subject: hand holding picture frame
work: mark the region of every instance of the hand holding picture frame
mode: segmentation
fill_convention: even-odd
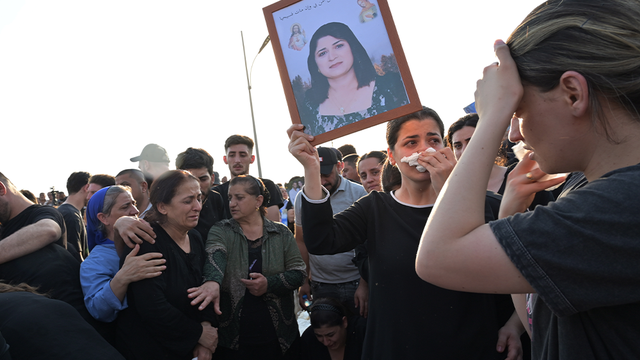
[[[263,8],[293,123],[302,123],[305,127],[305,132],[315,136],[314,144],[323,143],[419,110],[421,106],[386,0],[284,0]]]

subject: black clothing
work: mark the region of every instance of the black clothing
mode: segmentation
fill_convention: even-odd
[[[54,299],[58,299],[66,302],[78,310],[85,320],[94,321],[84,306],[83,294],[80,283],[79,273],[80,264],[65,248],[53,243],[31,253],[0,265],[0,279],[13,284],[25,283],[38,288],[39,293],[45,293]],[[32,205],[4,224],[0,239],[6,238],[24,227],[45,219],[50,219],[56,222],[64,232],[64,218],[55,208],[37,205]]]
[[[0,331],[9,345],[9,351],[14,359],[47,360],[79,360],[83,359],[116,360],[124,358],[110,345],[69,305],[61,301],[26,292],[0,293]]]
[[[240,318],[240,333],[239,338],[240,348],[249,347],[260,344],[264,345],[273,342],[278,343],[278,339],[270,315],[268,307],[262,296],[254,296],[246,288]],[[262,238],[252,241],[247,240],[249,245],[248,250],[248,258],[249,268],[247,274],[252,273],[262,273]],[[282,353],[278,346],[276,348],[280,356]]]
[[[366,330],[366,319],[358,316],[353,316],[348,318],[347,335],[346,345],[343,360],[360,360],[362,357],[363,344]],[[308,360],[331,360],[328,348],[318,340],[311,326],[309,326],[304,332],[301,338],[301,359]]]
[[[223,199],[220,194],[214,190],[210,190],[207,198],[203,201],[199,219],[195,230],[199,232],[202,240],[206,242],[209,231],[212,225],[221,220],[228,218],[225,212],[225,207]]]
[[[497,330],[505,324],[499,324],[496,296],[487,294],[477,294],[446,290],[424,281],[417,276],[415,269],[415,258],[423,229],[433,206],[414,206],[401,203],[393,195],[374,191],[357,201],[348,209],[332,217],[330,200],[317,204],[312,204],[302,195],[303,212],[313,216],[304,216],[302,220],[307,250],[314,255],[332,254],[347,251],[366,241],[369,252],[369,271],[370,305],[362,359],[438,359],[483,359],[503,359],[504,355],[496,352]],[[487,193],[485,220],[496,219],[499,207],[499,196]]]
[[[74,206],[68,203],[60,205],[57,209],[63,216],[67,232],[67,250],[79,261],[81,261],[89,255],[86,228],[84,224],[81,212]],[[82,253],[82,259],[80,256]]]
[[[284,204],[283,198],[281,193],[279,189],[271,180],[262,178],[261,179],[269,193],[270,199],[267,205],[267,209],[268,208],[275,205],[280,209]],[[229,205],[228,190],[230,182],[227,182],[213,188],[215,190],[219,192],[222,197],[224,203],[226,219],[230,219],[231,218]]]
[[[127,294],[128,308],[119,313],[116,345],[119,351],[128,359],[184,359],[189,360],[193,358],[193,351],[202,333],[201,321],[209,321],[216,327],[215,314],[211,305],[201,312],[197,306],[192,306],[188,297],[187,289],[201,285],[203,281],[203,271],[206,255],[203,243],[198,232],[194,230],[188,232],[191,249],[190,253],[185,253],[160,225],[152,224],[153,229],[157,236],[155,244],[143,242],[140,248],[139,255],[151,252],[160,252],[166,260],[166,268],[160,276],[131,283],[128,288]],[[123,255],[120,262],[121,267],[127,255]]]

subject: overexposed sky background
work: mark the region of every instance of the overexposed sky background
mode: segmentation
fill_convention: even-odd
[[[190,146],[204,148],[214,156],[214,170],[227,177],[230,173],[223,161],[225,138],[236,133],[253,136],[241,37],[243,31],[249,67],[268,33],[262,9],[275,1],[147,0],[88,1],[84,0],[0,0],[0,170],[21,189],[29,189],[37,195],[53,186],[66,192],[66,179],[74,171],[115,174],[126,168],[138,167],[128,159],[138,155],[145,145],[153,142],[167,148],[173,169],[176,155]],[[462,108],[472,102],[476,82],[485,66],[494,61],[493,40],[507,36],[541,0],[388,1],[422,104],[434,108],[448,125],[465,114]],[[269,44],[256,58],[252,73],[252,96],[263,176],[277,182],[287,182],[291,177],[304,174],[302,167],[288,152],[286,130],[291,122],[272,48]],[[386,148],[385,128],[383,124],[333,141],[335,148],[347,143],[355,145],[359,154]],[[258,176],[258,165],[253,163],[250,174]]]

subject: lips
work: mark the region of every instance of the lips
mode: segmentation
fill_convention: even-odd
[[[330,66],[330,69],[332,69],[336,67],[341,65],[343,62],[340,62],[336,63]]]

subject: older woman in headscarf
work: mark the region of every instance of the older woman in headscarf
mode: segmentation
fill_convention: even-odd
[[[87,206],[87,229],[90,254],[81,265],[80,272],[80,278],[83,291],[85,304],[90,314],[96,319],[103,322],[112,322],[116,319],[118,312],[127,307],[126,294],[129,284],[142,279],[158,276],[166,268],[165,261],[160,253],[148,253],[140,256],[136,256],[139,250],[138,244],[126,258],[123,267],[119,266],[120,260],[113,242],[114,234],[113,225],[117,219],[123,216],[136,216],[138,212],[131,194],[128,189],[122,186],[112,186],[101,189],[92,196]],[[108,340],[113,341],[114,331]]]

